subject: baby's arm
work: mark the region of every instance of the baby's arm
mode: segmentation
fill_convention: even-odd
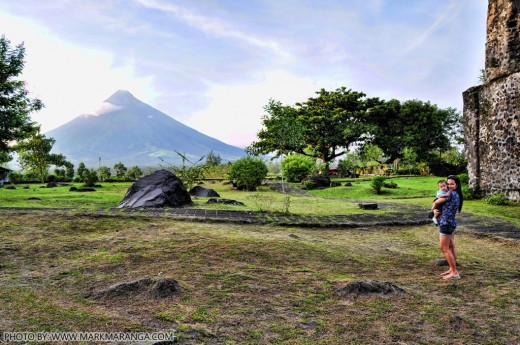
[[[432,209],[436,209],[439,205],[447,201],[446,200],[448,197],[449,199],[449,192],[445,193],[447,194],[441,194],[433,204],[432,207]]]

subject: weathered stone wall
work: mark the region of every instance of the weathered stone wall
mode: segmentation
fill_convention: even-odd
[[[463,115],[466,155],[468,162],[468,171],[470,179],[470,187],[476,191],[486,194],[497,192],[504,192],[513,200],[520,201],[520,41],[520,0],[490,0],[488,8],[488,22],[486,52],[486,83],[481,86],[471,88],[463,93],[464,104]]]
[[[520,1],[516,0],[490,0],[488,6],[486,53],[485,65],[486,69],[486,82],[508,75],[511,73],[520,71],[520,22],[519,18],[520,6]]]

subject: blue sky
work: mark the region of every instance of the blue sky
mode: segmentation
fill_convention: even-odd
[[[242,0],[88,0],[0,0],[0,30],[14,45],[23,42],[26,48],[26,65],[23,76],[33,97],[39,97],[47,107],[33,116],[47,132],[82,114],[95,112],[102,102],[119,89],[128,90],[138,98],[193,128],[227,143],[243,147],[255,140],[267,102],[271,98],[290,105],[305,101],[321,88],[332,90],[342,86],[366,93],[370,97],[405,100],[414,99],[429,101],[443,108],[452,107],[462,111],[462,92],[478,83],[479,72],[484,66],[487,1],[465,0]]]

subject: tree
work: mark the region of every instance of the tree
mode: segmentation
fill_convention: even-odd
[[[263,128],[258,134],[259,140],[250,145],[247,150],[254,154],[267,154],[275,151],[279,155],[294,152],[308,156],[321,159],[327,166],[330,161],[344,154],[347,148],[354,143],[363,141],[368,131],[365,119],[367,110],[374,101],[366,98],[364,93],[348,90],[344,87],[331,92],[321,89],[316,98],[309,98],[305,103],[296,103],[295,107],[284,106],[279,102],[271,101],[265,108],[269,115],[263,118]]]
[[[98,180],[98,176],[96,170],[95,170],[92,168],[88,169],[85,169],[84,173],[83,174],[83,179],[85,186],[91,187],[95,185],[95,184]]]
[[[275,151],[275,158],[287,154],[294,152],[302,152],[306,147],[303,136],[304,127],[298,121],[296,109],[289,106],[285,106],[280,102],[271,99],[264,109],[267,114],[262,119],[264,128],[258,134],[259,141],[253,143],[245,150],[254,155],[267,154]]]
[[[38,125],[30,119],[30,113],[40,110],[44,105],[39,99],[29,99],[25,81],[15,79],[22,74],[24,66],[25,49],[23,43],[11,49],[10,41],[2,35],[0,38],[0,161],[8,161],[12,158],[7,154],[11,151],[10,142],[23,140],[29,137],[38,130]]]
[[[417,155],[414,149],[412,148],[406,147],[404,150],[403,154],[402,165],[404,165],[408,170],[410,176],[411,174],[411,170],[417,163]]]
[[[375,173],[379,174],[385,170],[385,166],[383,164],[386,160],[383,150],[376,145],[369,143],[364,146],[361,151],[361,156],[362,164],[367,168],[367,172],[371,173]]]
[[[49,167],[51,165],[55,165],[59,167],[64,166],[66,162],[66,157],[61,154],[51,154],[50,152],[55,142],[54,138],[48,138],[44,135],[38,132],[27,139],[18,143],[14,148],[18,152],[19,156],[18,160],[21,166],[24,170],[28,170],[37,174],[41,178],[41,182],[43,183]]]
[[[124,165],[123,163],[119,162],[114,165],[114,170],[117,178],[123,178],[125,175],[127,171],[127,169]]]
[[[383,150],[386,158],[386,163],[391,162],[398,158],[402,158],[406,147],[413,148],[419,161],[431,161],[435,159],[434,149],[447,150],[451,148],[453,142],[461,132],[461,116],[454,108],[440,109],[431,103],[417,100],[410,100],[401,104],[397,99],[386,102],[382,101],[376,102],[370,109],[367,120],[370,124],[370,142]]]
[[[66,172],[65,175],[67,178],[72,179],[74,178],[74,164],[73,164],[70,162],[66,162],[65,165]]]
[[[211,150],[206,157],[206,161],[205,165],[210,166],[216,166],[221,164],[222,160],[219,154],[218,153],[214,153],[213,150]]]
[[[105,166],[101,166],[99,169],[99,176],[102,181],[103,181],[111,177],[111,172],[110,168]]]
[[[80,162],[77,169],[76,175],[81,181],[85,181],[85,179],[87,175],[87,169],[84,163],[82,162]]]
[[[127,171],[126,176],[127,177],[132,180],[137,180],[141,177],[143,173],[141,169],[137,166],[133,166]]]
[[[348,176],[356,176],[356,173],[361,164],[361,161],[358,153],[354,152],[348,152],[338,163],[337,169],[341,177]]]

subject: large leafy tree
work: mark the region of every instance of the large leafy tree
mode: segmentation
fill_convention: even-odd
[[[10,143],[14,141],[20,141],[29,137],[36,132],[38,128],[37,124],[30,119],[30,113],[40,110],[43,106],[42,102],[37,99],[29,99],[28,92],[25,87],[26,83],[17,79],[22,72],[24,67],[25,47],[21,44],[12,49],[10,41],[5,38],[5,36],[1,36],[0,39],[0,159],[4,161],[12,159],[8,154],[11,150]]]
[[[419,161],[433,161],[435,150],[449,150],[452,146],[453,141],[460,135],[461,118],[459,113],[454,108],[440,109],[437,105],[417,100],[410,100],[402,103],[397,100],[391,100],[386,102],[382,101],[376,103],[369,111],[367,120],[370,124],[371,143],[382,149],[388,162],[403,157],[405,148],[413,149]]]
[[[119,162],[114,165],[114,170],[117,178],[123,178],[125,175],[128,169],[127,168],[123,163]]]
[[[294,152],[321,159],[326,164],[335,158],[343,155],[350,145],[364,140],[368,130],[366,119],[367,110],[375,100],[366,99],[364,93],[350,90],[343,87],[332,91],[320,90],[315,98],[309,98],[305,103],[296,103],[295,107],[284,106],[280,102],[272,101],[265,108],[268,114],[263,120],[263,128],[258,134],[258,141],[251,144],[247,149],[254,154],[267,154],[275,151],[279,155]]]
[[[20,142],[15,147],[16,152],[17,150],[19,156],[18,161],[23,169],[36,174],[40,177],[43,183],[50,165],[63,166],[67,165],[66,157],[61,154],[54,154],[50,153],[55,142],[54,138],[48,138],[39,132],[34,134],[29,138]]]
[[[274,152],[276,157],[295,152],[302,152],[306,147],[304,139],[304,127],[299,121],[297,111],[294,107],[284,105],[280,102],[271,99],[264,109],[267,114],[262,118],[264,128],[258,134],[258,140],[245,149],[250,153],[255,155],[266,154]]]

